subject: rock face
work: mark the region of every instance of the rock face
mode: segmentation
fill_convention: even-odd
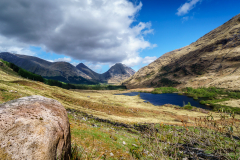
[[[45,160],[66,159],[70,156],[71,150],[71,146],[70,127],[68,119],[66,110],[58,101],[40,96],[30,96],[11,101],[0,105],[0,159],[12,159],[19,160],[23,159],[34,160]]]
[[[240,14],[202,37],[195,42],[187,46],[167,53],[162,56],[147,66],[142,68],[130,78],[123,83],[128,87],[126,88],[158,87],[163,86],[192,87],[206,87],[213,86],[221,88],[225,88],[235,90],[240,90],[240,18]]]

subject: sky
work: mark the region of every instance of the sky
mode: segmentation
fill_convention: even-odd
[[[240,0],[140,0],[56,0],[52,1],[46,0],[0,0],[0,53],[5,51],[13,53],[35,56],[52,62],[63,61],[76,65],[80,63],[83,63],[98,73],[103,73],[116,63],[122,63],[132,68],[136,71],[152,62],[165,53],[188,45],[229,20],[234,16],[240,13]]]

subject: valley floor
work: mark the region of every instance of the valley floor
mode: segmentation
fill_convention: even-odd
[[[90,115],[103,119],[128,125],[141,124],[141,125],[148,124],[153,124],[177,126],[195,126],[197,121],[210,116],[217,122],[221,122],[222,113],[213,112],[200,109],[195,111],[180,109],[171,105],[155,106],[150,103],[146,103],[138,96],[133,96],[133,97],[121,95],[114,95],[116,94],[135,91],[140,91],[140,90],[114,91],[102,90],[104,91],[81,90],[66,90],[58,87],[50,86],[42,83],[21,78],[14,72],[7,68],[0,69],[0,101],[1,103],[22,97],[33,95],[39,95],[58,100],[66,109],[78,111],[78,113]],[[72,140],[78,146],[83,146],[83,142],[88,142],[100,147],[104,145],[106,149],[102,150],[98,149],[98,155],[101,155],[102,152],[107,153],[109,157],[115,157],[112,155],[124,155],[125,159],[127,159],[132,156],[129,151],[131,147],[124,144],[124,143],[133,145],[133,144],[141,142],[135,141],[143,135],[128,131],[123,130],[117,131],[101,124],[102,123],[95,124],[100,127],[94,127],[95,122],[93,123],[83,118],[85,117],[81,115],[81,119],[77,119],[75,114],[69,113],[69,116],[71,124]],[[236,124],[239,124],[240,115],[235,115]],[[88,139],[82,140],[84,135],[93,135]],[[151,91],[154,89],[145,89],[141,91]],[[94,148],[90,148],[86,149],[91,153],[90,150]],[[103,138],[98,139],[99,136]]]

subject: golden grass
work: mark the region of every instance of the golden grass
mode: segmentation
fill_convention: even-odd
[[[181,124],[180,119],[191,122],[196,118],[209,116],[208,114],[195,111],[191,111],[174,108],[168,105],[162,106],[155,106],[150,103],[146,103],[141,99],[137,96],[133,96],[113,95],[117,93],[122,93],[125,91],[97,91],[67,90],[57,87],[53,86],[49,86],[40,82],[37,82],[21,78],[8,71],[8,73],[0,69],[0,102],[5,102],[9,100],[15,99],[26,96],[33,95],[41,95],[50,98],[55,99],[62,103],[65,108],[70,108],[74,109],[96,116],[100,118],[126,123],[160,123],[162,122],[168,124]],[[215,112],[209,112],[215,117],[219,117],[219,114]],[[235,118],[240,118],[238,114]]]

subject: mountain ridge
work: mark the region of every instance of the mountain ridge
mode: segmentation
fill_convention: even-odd
[[[40,58],[32,56],[24,55],[14,54],[7,52],[1,52],[0,54],[0,58],[1,58],[6,61],[13,63],[18,66],[26,70],[36,74],[40,75],[45,78],[50,79],[52,79],[62,81],[66,83],[73,83],[77,84],[83,82],[90,83],[108,83],[108,81],[114,83],[118,83],[123,80],[130,77],[130,76],[136,72],[129,67],[125,66],[122,64],[118,67],[122,68],[126,68],[127,72],[116,72],[119,74],[113,74],[112,69],[115,65],[110,68],[109,70],[102,74],[99,74],[95,72],[82,63],[78,64],[76,67],[71,64],[67,62],[50,62]],[[127,73],[129,72],[132,73],[132,74]]]

